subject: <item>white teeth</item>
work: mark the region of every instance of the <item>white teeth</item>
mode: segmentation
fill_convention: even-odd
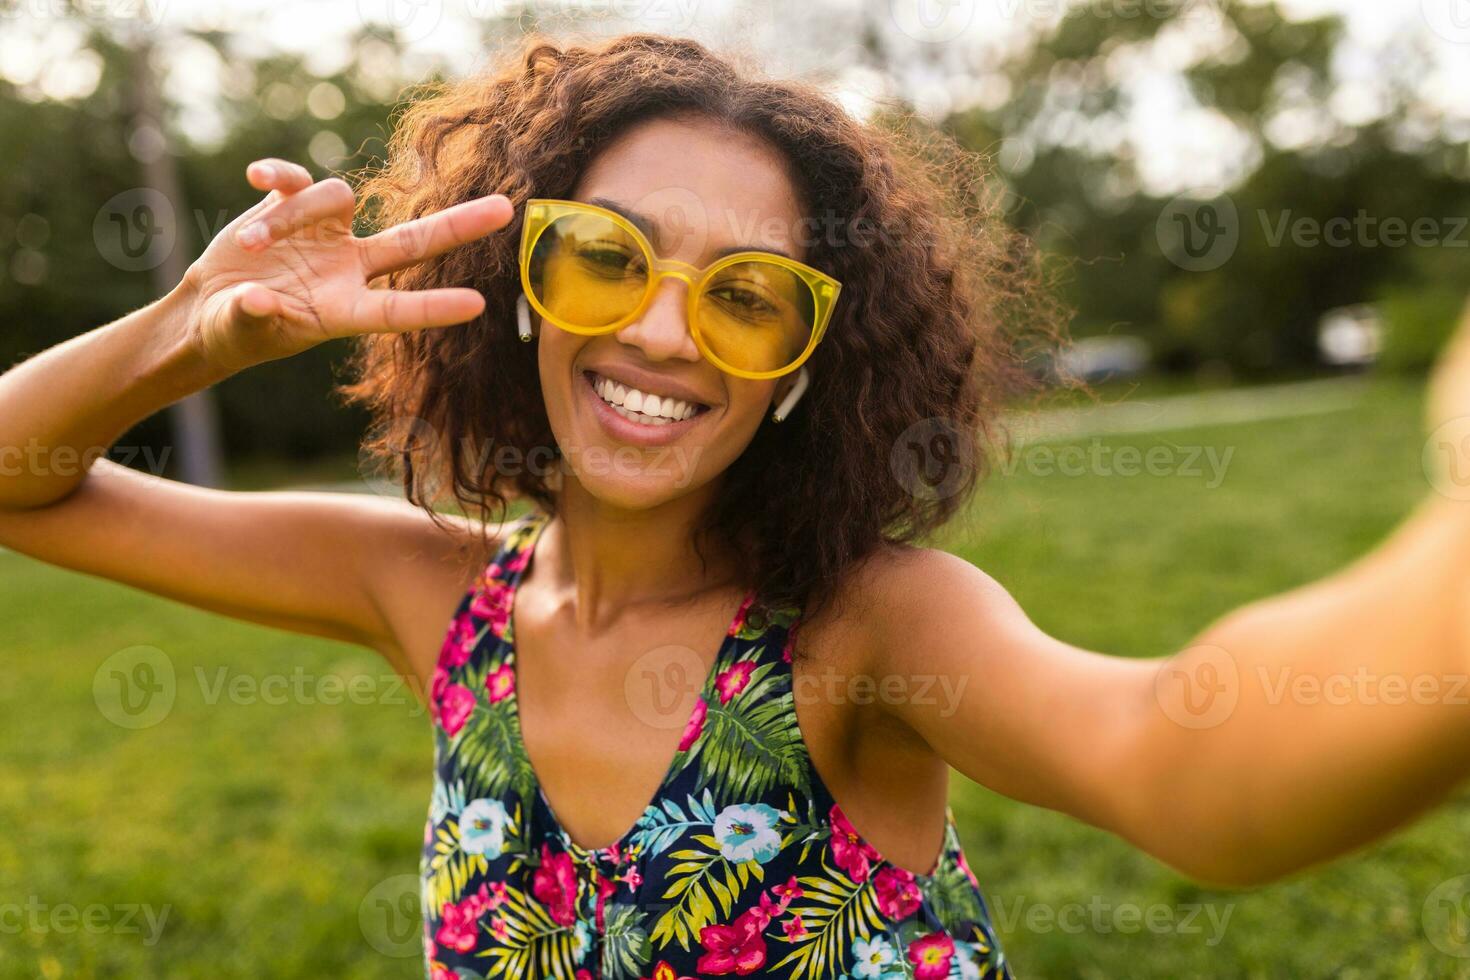
[[[598,395],[622,416],[636,422],[649,425],[665,425],[690,418],[696,413],[697,405],[669,396],[660,396],[643,392],[599,376],[595,376],[593,386]]]

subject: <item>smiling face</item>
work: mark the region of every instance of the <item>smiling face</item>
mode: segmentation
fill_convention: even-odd
[[[643,314],[614,333],[588,337],[538,323],[538,366],[550,426],[568,464],[568,477],[604,503],[632,509],[648,508],[711,485],[747,446],[777,398],[785,395],[796,375],[754,381],[724,373],[703,357],[691,336],[687,315],[688,284],[671,276],[662,281]],[[804,261],[797,234],[802,214],[798,193],[778,151],[757,138],[699,117],[652,119],[630,128],[595,159],[569,197],[624,213],[644,228],[658,255],[702,268],[728,251],[750,249],[780,253]]]

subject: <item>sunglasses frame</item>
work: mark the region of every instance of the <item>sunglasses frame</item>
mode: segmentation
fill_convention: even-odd
[[[797,370],[809,358],[824,335],[841,288],[840,282],[812,267],[782,255],[753,249],[727,255],[702,268],[681,261],[657,257],[646,235],[622,214],[589,203],[557,199],[536,198],[526,201],[519,253],[520,278],[527,300],[544,320],[568,332],[588,336],[614,333],[636,320],[645,312],[665,277],[677,278],[687,285],[686,321],[697,348],[707,360],[726,373],[746,379],[773,379]],[[573,213],[588,213],[607,218],[628,234],[643,253],[650,275],[645,294],[631,313],[612,323],[592,328],[568,323],[547,310],[539,301],[530,282],[530,258],[543,232],[560,218]],[[806,348],[789,364],[773,371],[753,371],[732,366],[718,357],[703,337],[696,313],[705,288],[714,274],[729,266],[750,261],[770,262],[796,274],[811,290],[814,306],[814,321]]]

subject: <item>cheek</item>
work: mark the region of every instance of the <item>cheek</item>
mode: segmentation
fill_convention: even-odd
[[[566,415],[570,407],[570,400],[574,393],[569,383],[571,368],[580,349],[585,343],[585,339],[542,323],[538,328],[538,368],[548,416],[554,420]]]
[[[741,432],[753,434],[760,424],[770,406],[776,384],[774,380],[732,379],[727,384],[728,397],[727,412],[729,423]]]

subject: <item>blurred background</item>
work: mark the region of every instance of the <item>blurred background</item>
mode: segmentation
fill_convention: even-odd
[[[754,54],[770,72],[820,83],[863,118],[908,108],[991,161],[985,191],[1047,254],[1078,340],[1051,369],[1088,378],[1098,398],[1061,394],[1012,418],[1015,448],[941,543],[996,575],[1044,628],[1071,642],[1123,655],[1162,656],[1232,606],[1318,577],[1363,553],[1428,491],[1470,498],[1470,482],[1430,484],[1420,402],[1425,375],[1470,290],[1470,10],[1468,0],[806,0],[378,0],[211,4],[192,0],[0,1],[0,365],[6,366],[148,302],[170,286],[215,233],[256,198],[242,176],[249,160],[272,155],[303,161],[320,177],[374,164],[410,85],[473,71],[523,31],[663,31]],[[423,973],[413,880],[431,777],[428,721],[368,651],[240,625],[0,552],[0,977],[306,976],[407,977]],[[954,810],[1015,968],[1021,977],[1470,977],[1470,797],[1459,796],[1408,831],[1330,867],[1247,893],[1199,888],[1107,836],[956,781]],[[365,419],[332,397],[346,347],[331,345],[238,376],[129,432],[113,457],[170,477],[244,489],[309,486],[391,494],[357,459]],[[118,670],[168,695],[139,714],[107,691]]]

